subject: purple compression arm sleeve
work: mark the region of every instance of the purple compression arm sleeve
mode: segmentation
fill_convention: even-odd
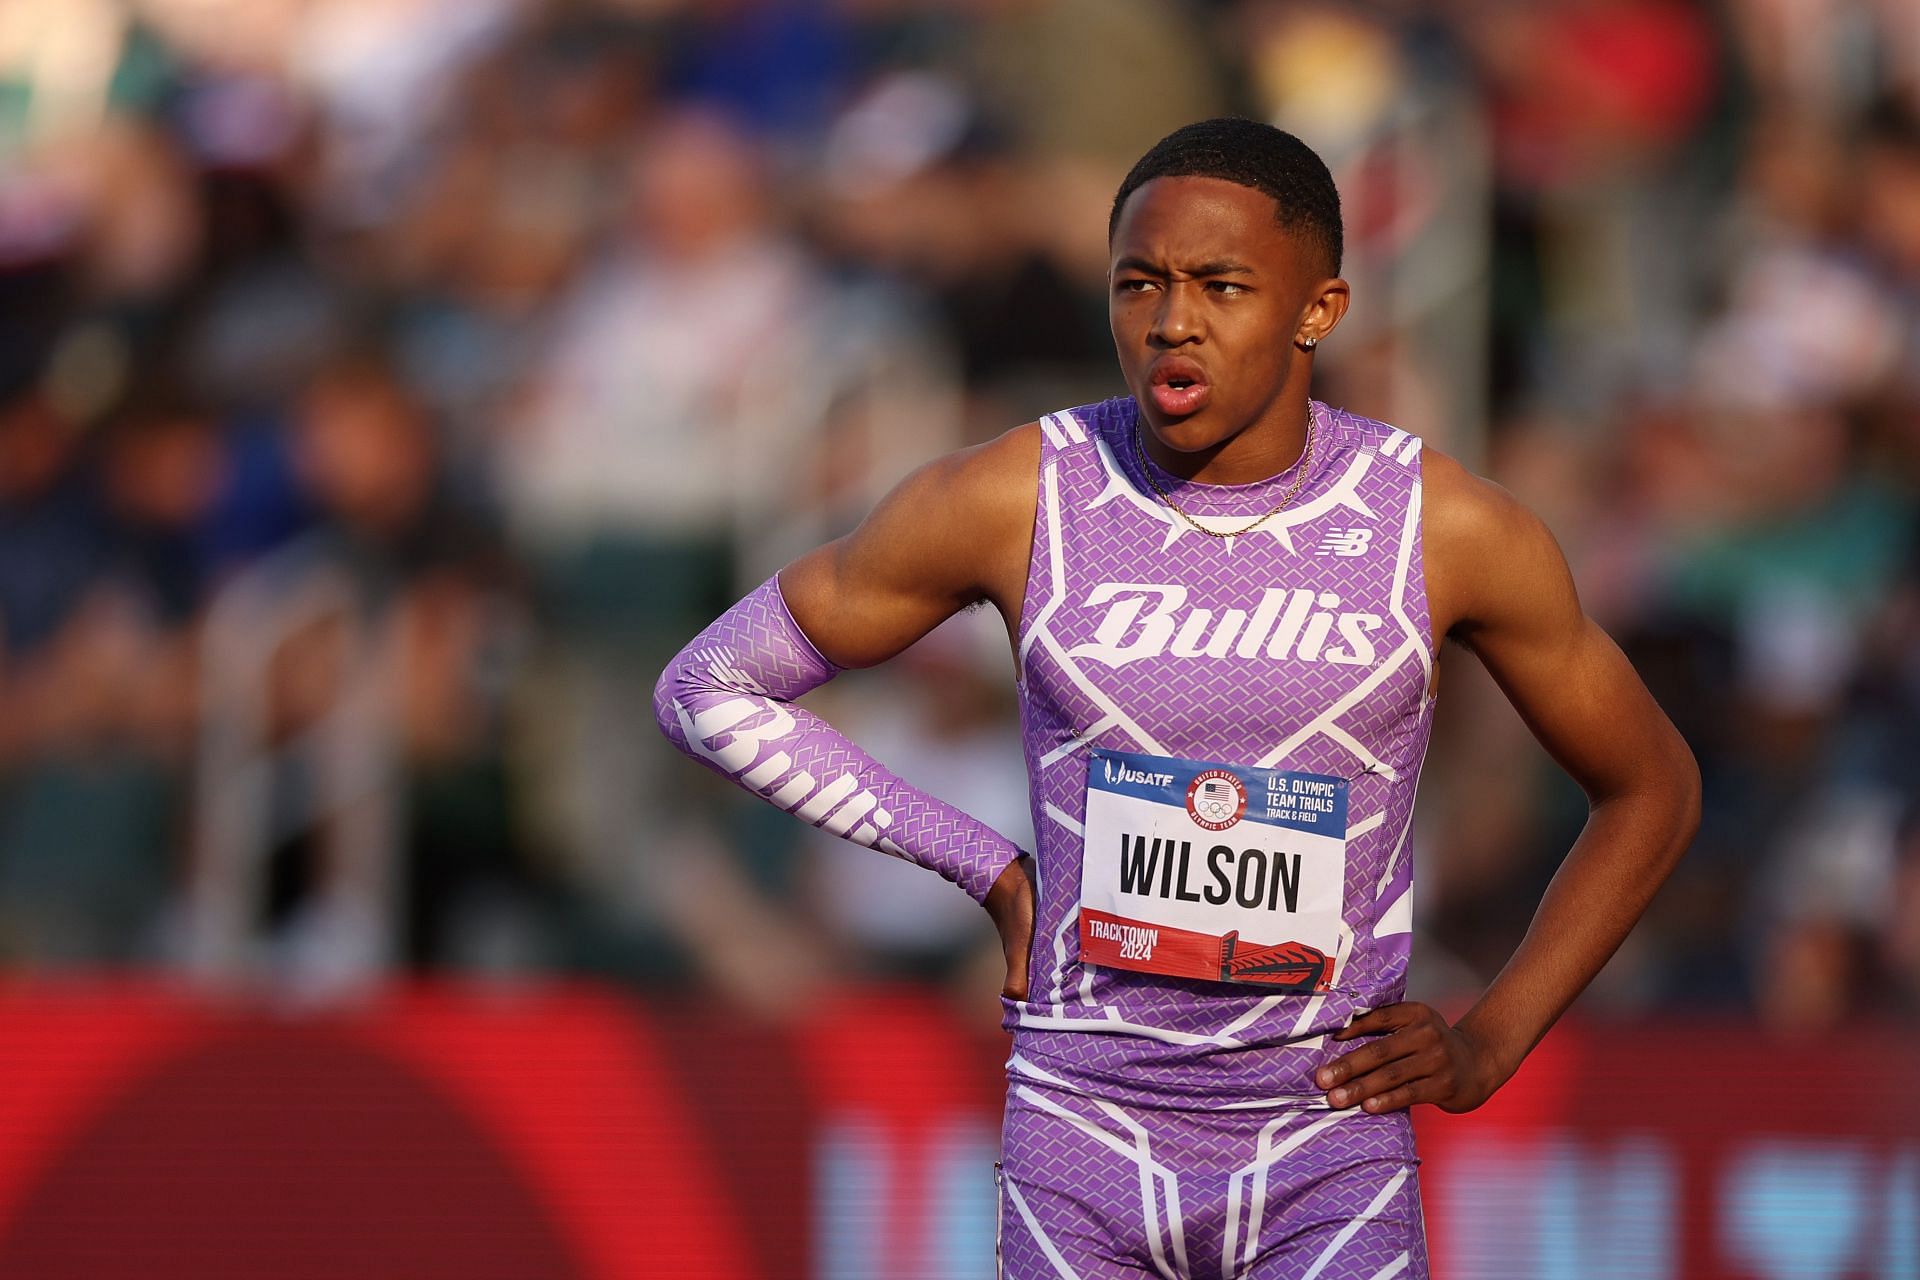
[[[680,750],[811,825],[932,869],[983,901],[1000,872],[1022,852],[1015,844],[970,816],[898,779],[814,714],[790,702],[840,671],[817,651],[793,621],[774,577],[741,600],[686,646],[668,666],[655,688],[655,715],[664,733]]]

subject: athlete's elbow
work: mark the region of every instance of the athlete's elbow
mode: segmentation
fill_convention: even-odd
[[[1698,763],[1690,747],[1676,730],[1670,730],[1667,745],[1658,753],[1657,764],[1650,774],[1650,797],[1661,821],[1662,874],[1671,870],[1691,845],[1700,825],[1702,810],[1702,778]]]
[[[1699,765],[1683,737],[1669,726],[1661,738],[1635,755],[1611,788],[1589,790],[1589,809],[1596,815],[1603,810],[1632,825],[1641,833],[1634,843],[1644,851],[1645,869],[1664,879],[1691,845],[1700,824],[1702,808],[1702,783]]]
[[[1676,796],[1674,806],[1676,828],[1673,857],[1676,862],[1692,843],[1698,831],[1702,817],[1703,793],[1702,775],[1697,760],[1689,746],[1676,732]]]

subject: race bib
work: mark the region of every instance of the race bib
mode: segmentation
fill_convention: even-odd
[[[1331,986],[1344,897],[1348,788],[1345,778],[1095,749],[1091,754],[1085,816],[1079,926],[1081,957],[1087,963],[1181,977],[1250,983],[1306,993]]]

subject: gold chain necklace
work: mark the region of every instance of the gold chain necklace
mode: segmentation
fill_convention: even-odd
[[[1298,494],[1310,470],[1315,440],[1315,421],[1310,408],[1302,453],[1295,465],[1299,472],[1277,506],[1240,529],[1223,532],[1208,528],[1198,523],[1176,503],[1154,478],[1152,467],[1145,454],[1140,423],[1136,416],[1134,442],[1142,473],[1161,500],[1191,528],[1208,536],[1224,540],[1250,533],[1263,525],[1287,507]]]

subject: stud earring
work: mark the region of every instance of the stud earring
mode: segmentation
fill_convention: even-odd
[[[1307,337],[1300,340],[1301,344],[1305,350],[1311,351],[1317,347],[1319,339],[1315,337]]]

